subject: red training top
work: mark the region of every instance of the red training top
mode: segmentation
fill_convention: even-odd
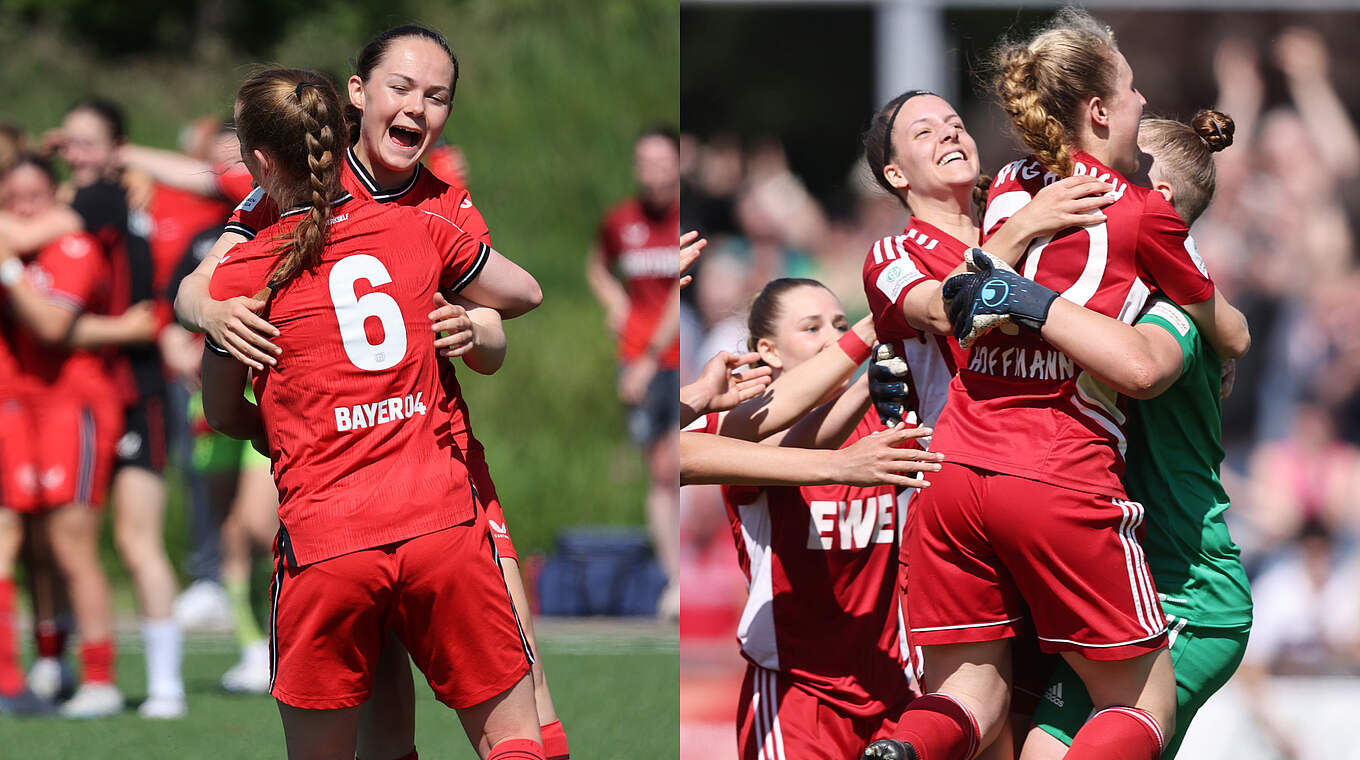
[[[488,246],[436,215],[414,209],[392,208],[349,196],[335,207],[320,265],[275,288],[267,318],[279,328],[280,362],[255,375],[254,390],[265,422],[279,497],[285,556],[296,566],[440,530],[473,518],[476,507],[464,458],[447,426],[454,401],[442,387],[427,315],[436,290],[459,290],[477,277],[491,252]],[[277,235],[289,235],[306,208],[289,211],[255,241],[238,245],[220,261],[209,288],[214,299],[254,294],[268,283],[279,258],[269,252]]]
[[[662,218],[652,218],[638,198],[631,198],[610,209],[600,224],[598,240],[608,265],[617,266],[625,281],[630,307],[619,343],[619,360],[626,363],[642,356],[664,316],[668,302],[676,297],[675,286],[679,276],[679,204],[674,204]],[[678,368],[680,360],[679,336],[657,357],[660,368]]]

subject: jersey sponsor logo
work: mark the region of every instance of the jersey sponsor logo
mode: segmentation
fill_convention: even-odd
[[[473,205],[470,198],[464,198],[461,204],[460,203],[460,208],[466,209],[472,207]]]
[[[423,392],[394,397],[370,403],[334,408],[337,432],[345,432],[369,428],[410,418],[417,414],[424,416],[428,410],[422,400]]]
[[[1062,381],[1076,377],[1076,367],[1072,359],[1056,349],[1029,349],[1018,347],[1000,347],[976,346],[971,350],[969,371],[992,376],[1047,381]]]
[[[678,247],[652,247],[626,250],[620,255],[620,268],[629,279],[646,278],[674,278],[679,276],[680,253]]]
[[[909,259],[896,259],[889,264],[879,275],[876,281],[876,286],[891,302],[896,302],[902,291],[910,284],[924,277]]]
[[[246,212],[253,211],[266,196],[264,189],[257,187],[249,194],[241,202],[236,208],[237,211]]]
[[[349,213],[346,213],[333,217],[327,221],[327,226],[332,225],[344,221],[349,218]]]
[[[1190,322],[1179,309],[1165,301],[1157,300],[1147,310],[1147,314],[1157,316],[1165,320],[1183,336],[1187,336],[1190,329]]]
[[[1198,250],[1197,245],[1192,236],[1187,235],[1184,242],[1184,246],[1192,261],[1195,265],[1200,273],[1206,277],[1208,277],[1207,269],[1203,260]]]
[[[854,499],[847,501],[813,501],[809,502],[810,516],[807,548],[817,550],[845,550],[866,548],[874,544],[894,543],[896,533],[896,500],[893,494],[881,494],[867,499]]]
[[[1064,706],[1063,691],[1063,683],[1059,681],[1051,685],[1044,694],[1044,699],[1060,708]]]

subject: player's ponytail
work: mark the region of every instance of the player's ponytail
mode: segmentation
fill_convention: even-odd
[[[1140,122],[1139,143],[1142,150],[1154,156],[1153,177],[1167,182],[1172,186],[1173,205],[1187,226],[1193,223],[1208,206],[1216,188],[1216,171],[1212,154],[1231,145],[1236,126],[1231,117],[1217,111],[1205,109],[1196,113],[1190,124],[1164,119],[1144,119]]]
[[[1116,73],[1115,54],[1118,50],[1112,32],[1084,11],[1067,7],[1027,44],[1004,39],[993,55],[993,88],[1022,142],[1046,169],[1062,176],[1069,176],[1073,170],[1072,147],[1076,142],[1083,104],[1091,97],[1107,98],[1113,93]]]
[[[273,251],[281,257],[270,279],[283,282],[319,263],[333,201],[343,194],[340,178],[339,141],[344,133],[344,123],[338,98],[328,79],[314,72],[292,69],[274,69],[257,73],[245,81],[237,96],[238,109],[237,128],[245,155],[261,149],[276,165],[277,176],[271,190],[284,197],[276,198],[282,208],[296,203],[307,207],[306,214],[295,227],[292,235],[280,238],[280,245]]]

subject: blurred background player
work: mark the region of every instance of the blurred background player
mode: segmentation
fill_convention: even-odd
[[[647,514],[657,558],[669,582],[658,604],[658,615],[669,619],[679,615],[678,556],[678,473],[676,467],[676,400],[679,390],[679,303],[676,285],[679,276],[680,184],[678,136],[672,127],[657,127],[640,134],[634,146],[634,172],[639,194],[612,207],[602,219],[597,238],[586,260],[587,283],[605,311],[607,328],[618,338],[620,371],[618,377],[619,399],[629,408],[628,425],[633,441],[644,448],[648,469]]]

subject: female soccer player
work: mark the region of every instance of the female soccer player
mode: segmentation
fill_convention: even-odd
[[[726,487],[724,496],[750,591],[738,635],[748,669],[738,709],[738,747],[742,758],[850,755],[892,727],[911,695],[901,659],[896,591],[897,496],[893,487],[892,486]],[[872,335],[865,322],[851,332],[840,303],[820,282],[784,278],[770,282],[751,306],[749,344],[778,377],[769,394],[722,415],[705,417],[702,431],[724,435],[752,430],[757,439],[769,430],[759,428],[771,418],[802,419],[772,443],[820,448],[849,446],[883,428],[874,412],[867,413],[867,383],[862,379],[841,394],[836,392],[869,353],[863,338]],[[912,449],[905,473],[934,472],[940,457]],[[821,364],[817,377],[790,385],[795,373]],[[797,416],[789,415],[794,397],[806,400]],[[921,475],[905,475],[906,486],[923,486]],[[923,427],[901,437],[917,438],[930,432]],[[815,411],[806,412],[830,394],[834,399]]]
[[[82,684],[62,712],[76,718],[115,714],[123,709],[123,699],[113,681],[114,648],[111,603],[108,584],[98,558],[100,510],[113,468],[115,444],[122,432],[121,404],[104,359],[90,350],[72,349],[68,343],[76,321],[85,312],[100,312],[108,307],[110,266],[100,243],[89,234],[73,231],[42,247],[27,266],[9,249],[0,244],[0,281],[16,323],[14,352],[19,405],[27,411],[34,437],[28,442],[34,455],[26,478],[28,493],[6,506],[35,508],[43,512],[39,523],[48,534],[57,566],[65,578],[81,638]],[[56,177],[50,165],[38,158],[23,158],[3,177],[5,209],[21,220],[44,216],[56,204]]]
[[[1131,404],[1125,482],[1129,495],[1147,507],[1149,517],[1144,548],[1169,626],[1168,645],[1175,668],[1176,688],[1175,732],[1169,736],[1162,757],[1173,758],[1195,713],[1231,676],[1243,656],[1252,619],[1252,598],[1245,571],[1222,515],[1230,504],[1217,475],[1223,452],[1220,438],[1222,363],[1181,308],[1159,297],[1146,309],[1134,328],[1070,304],[1056,304],[1040,334],[1115,390],[1144,400]],[[1200,111],[1190,125],[1170,120],[1146,119],[1140,124],[1139,143],[1148,161],[1136,179],[1162,193],[1189,226],[1208,206],[1214,192],[1215,172],[1212,153],[1230,145],[1235,126],[1230,118],[1215,111]],[[1046,695],[1062,695],[1041,700],[1022,757],[1026,760],[1061,758],[1093,707],[1086,689],[1071,667],[1063,662],[1051,677]],[[1120,378],[1128,355],[1146,355],[1145,381],[1131,383]],[[1134,332],[1144,345],[1123,346]]]
[[[350,104],[359,110],[344,157],[341,182],[357,198],[371,198],[389,207],[412,206],[441,216],[489,244],[489,231],[465,189],[450,187],[419,164],[440,136],[448,117],[458,74],[457,62],[441,34],[418,26],[400,26],[379,34],[359,52],[356,73],[348,82]],[[278,332],[258,315],[264,304],[245,296],[217,302],[208,296],[206,284],[221,254],[277,219],[279,207],[261,191],[242,202],[225,233],[195,273],[185,278],[176,300],[177,314],[188,327],[200,327],[236,358],[257,369],[275,360],[277,348],[269,339]],[[530,642],[535,646],[530,614],[514,550],[481,444],[471,432],[469,414],[451,363],[440,368],[456,404],[451,411],[451,428],[467,458],[479,495],[493,525],[502,566]],[[436,341],[437,347],[460,351],[496,338],[500,316],[466,302],[437,310],[435,329],[452,333]],[[541,663],[535,658],[535,696],[550,756],[569,756],[566,738],[552,702]],[[405,735],[362,756],[374,760],[401,743],[407,752],[414,742],[412,716],[388,715],[374,721],[380,727],[405,726]],[[401,664],[380,670],[380,685],[395,680],[400,698],[374,700],[374,708],[391,701],[411,702],[409,668]],[[470,355],[469,366],[478,371],[487,370]],[[365,741],[380,732],[363,732]],[[502,310],[506,318],[518,313]]]
[[[871,746],[868,756],[968,757],[997,735],[1009,697],[1010,638],[1032,626],[1044,650],[1061,652],[1089,688],[1098,711],[1076,736],[1067,757],[1156,758],[1174,721],[1175,691],[1163,620],[1138,539],[1143,507],[1127,500],[1122,484],[1125,412],[1115,397],[1081,380],[1072,360],[1030,333],[1010,336],[994,330],[979,340],[953,382],[932,446],[952,461],[911,512],[907,532],[909,618],[913,643],[925,646],[927,697],[912,705],[892,742]],[[1184,226],[1160,194],[1130,185],[1123,175],[1137,169],[1136,137],[1143,98],[1132,85],[1132,73],[1109,32],[1083,12],[1069,11],[1027,45],[1004,45],[999,52],[998,93],[1034,157],[1011,163],[994,183],[983,227],[992,230],[1024,205],[1042,185],[1075,172],[1109,179],[1119,199],[1104,210],[1106,221],[1039,241],[1026,253],[1025,272],[1079,304],[1109,316],[1120,316],[1131,293],[1140,301],[1139,282],[1159,289],[1194,314],[1209,340],[1230,356],[1241,355],[1249,341],[1243,321],[1220,300],[1189,247]],[[1024,324],[1041,325],[1052,300],[1026,303]],[[943,586],[955,590],[950,596],[927,592]]]
[[[254,176],[286,212],[254,242],[236,246],[212,275],[212,294],[226,298],[270,288],[269,314],[281,327],[277,341],[288,350],[253,379],[258,408],[242,397],[247,369],[213,343],[204,358],[204,407],[210,423],[227,434],[267,442],[281,498],[271,629],[274,681],[271,691],[280,704],[290,759],[349,757],[356,747],[359,715],[389,626],[399,636],[441,700],[458,710],[482,758],[543,758],[529,672],[532,655],[520,632],[486,522],[457,441],[448,431],[448,408],[455,403],[439,380],[440,362],[429,342],[424,313],[440,289],[463,291],[492,307],[525,312],[541,298],[534,278],[437,214],[415,209],[391,209],[343,191],[340,174],[343,122],[338,100],[326,79],[310,72],[273,69],[248,78],[237,96],[237,120],[244,157]]]

